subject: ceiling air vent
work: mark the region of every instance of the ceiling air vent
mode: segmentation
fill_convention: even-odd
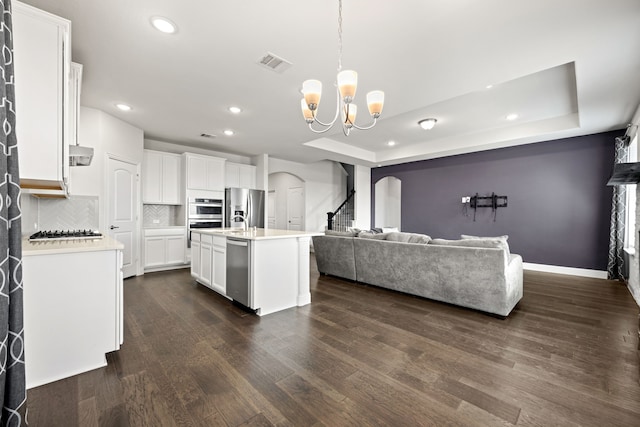
[[[209,138],[211,138],[212,139],[216,137],[215,135],[206,133],[202,133],[201,132],[200,137]]]
[[[268,51],[259,61],[258,63],[262,66],[273,71],[280,73],[291,67],[292,63]]]

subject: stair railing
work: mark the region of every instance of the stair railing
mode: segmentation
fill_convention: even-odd
[[[346,231],[354,217],[353,198],[355,194],[355,190],[352,190],[348,196],[336,210],[332,212],[327,212],[327,229],[330,230]]]

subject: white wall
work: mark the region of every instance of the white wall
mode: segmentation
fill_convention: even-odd
[[[287,209],[288,201],[288,189],[291,188],[299,187],[303,188],[306,199],[306,194],[305,183],[297,177],[288,173],[278,172],[273,174],[269,175],[269,191],[275,191],[275,195],[276,199],[275,204],[275,214],[276,218],[275,227],[277,229],[287,229],[287,223],[288,213]]]
[[[111,154],[123,160],[138,164],[142,164],[144,139],[142,130],[99,110],[81,106],[80,119],[79,141],[80,145],[94,148],[94,155],[91,166],[70,168],[71,192],[72,196],[76,195],[89,196],[98,196],[99,200],[100,212],[99,224],[102,231],[106,228],[106,221],[104,209],[105,203],[105,172],[107,165],[107,154]]]
[[[327,221],[327,212],[335,210],[346,197],[346,178],[342,169],[337,163],[330,161],[323,161],[307,164],[288,161],[274,158],[269,158],[269,175],[279,172],[286,172],[298,177],[305,182],[305,231],[324,231]]]
[[[368,230],[372,228],[371,225],[371,167],[355,165],[354,170],[354,188],[356,192],[355,195],[355,214],[354,227],[364,230]]]

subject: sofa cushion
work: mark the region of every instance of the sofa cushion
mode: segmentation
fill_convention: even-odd
[[[353,231],[343,231],[329,230],[325,230],[325,235],[337,236],[344,237],[355,237],[357,234]]]
[[[351,280],[356,280],[354,249],[353,243],[355,239],[338,236],[320,236],[312,236],[313,244],[317,266],[320,273],[333,275]]]
[[[436,239],[431,240],[428,244],[450,246],[472,247],[479,248],[495,248],[504,250],[505,254],[505,263],[510,259],[510,253],[508,245],[505,240],[494,238],[492,239],[464,239],[458,240]]]
[[[466,240],[471,240],[495,242],[499,242],[497,247],[504,249],[507,255],[507,260],[509,260],[510,251],[509,246],[507,241],[509,236],[505,235],[492,237],[484,237],[461,234],[461,239]]]
[[[359,233],[358,237],[367,239],[386,240],[387,237],[389,233],[373,233],[365,231],[363,231]]]
[[[407,243],[412,243],[427,244],[431,240],[430,236],[424,235],[424,234],[401,232],[390,232],[385,240],[391,241]]]
[[[409,243],[426,244],[427,244],[431,241],[431,237],[427,235],[421,234],[416,233],[409,238]]]

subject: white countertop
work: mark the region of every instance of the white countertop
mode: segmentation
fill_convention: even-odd
[[[100,239],[89,239],[85,240],[81,239],[50,241],[43,241],[29,242],[28,237],[22,239],[22,256],[31,256],[82,252],[103,251],[112,250],[122,250],[124,247],[120,242],[107,236]]]
[[[246,240],[259,240],[280,239],[304,237],[309,237],[324,234],[320,232],[313,232],[275,229],[267,229],[259,228],[254,232],[252,228],[245,232],[240,228],[213,228],[211,229],[194,229],[190,231],[193,233],[199,233],[207,235],[223,236],[228,237]]]

